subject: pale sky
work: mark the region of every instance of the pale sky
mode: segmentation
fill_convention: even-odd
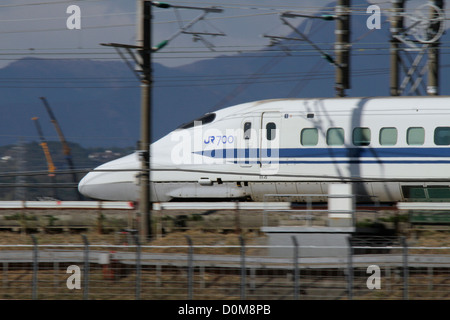
[[[3,0],[0,5],[0,68],[24,56],[57,59],[61,58],[120,59],[114,49],[99,44],[111,42],[129,44],[136,44],[136,0]],[[205,59],[219,55],[258,50],[269,44],[270,40],[261,35],[268,34],[287,35],[291,30],[282,24],[278,16],[283,11],[314,15],[332,1],[325,0],[252,0],[234,1],[206,0],[192,1],[170,0],[166,2],[174,5],[196,7],[207,7],[216,6],[223,9],[223,13],[209,13],[204,20],[194,25],[192,31],[222,33],[227,36],[204,37],[212,46],[213,51],[200,41],[193,41],[193,35],[180,34],[165,48],[153,56],[154,61],[169,66],[183,65],[198,59]],[[168,39],[180,29],[180,25],[185,25],[200,15],[201,11],[181,9],[164,9],[153,7],[153,45]],[[70,5],[78,5],[81,11],[81,30],[69,30],[65,24],[71,15],[65,12]],[[370,3],[379,4],[383,11],[387,11],[391,6],[390,2],[385,0],[371,0]],[[407,1],[408,7],[412,8],[426,1]],[[331,14],[335,8],[327,7]]]

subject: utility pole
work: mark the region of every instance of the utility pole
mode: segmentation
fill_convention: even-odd
[[[336,90],[336,95],[339,97],[345,97],[345,89],[350,89],[350,46],[351,48],[350,39],[350,16],[349,12],[350,8],[350,0],[338,0],[335,10],[336,14],[336,28],[335,32],[336,36],[335,47],[336,62],[335,60],[336,68],[336,78],[335,82]]]
[[[140,230],[141,242],[146,242],[152,238],[151,213],[152,205],[150,187],[150,153],[151,131],[150,127],[151,123],[152,107],[152,78],[151,55],[152,51],[151,40],[151,36],[152,2],[143,0],[138,4],[142,6],[142,20],[140,28],[142,39],[136,40],[142,40],[141,59],[142,74],[141,83],[141,128],[140,149],[141,161],[142,165],[140,179],[140,184],[141,190],[139,203],[140,225]]]
[[[400,59],[399,57],[400,41],[397,37],[403,29],[403,24],[404,0],[392,0],[393,5],[390,31],[391,35],[390,60],[390,96],[399,96],[399,65]]]
[[[440,39],[430,44],[428,51],[428,73],[427,94],[432,96],[439,95],[439,55]],[[440,9],[443,9],[444,5],[444,0],[434,0],[430,2]],[[431,34],[437,34],[439,30],[439,26],[436,24],[431,24],[429,32]],[[438,18],[436,11],[430,9],[430,21]]]
[[[196,23],[203,20],[208,13],[219,13],[224,10],[214,7],[204,8],[173,5],[164,2],[145,0],[138,0],[138,6],[137,14],[139,21],[137,29],[138,33],[136,45],[130,45],[115,43],[105,43],[101,45],[114,47],[127,64],[137,76],[141,83],[141,131],[139,145],[139,151],[141,163],[140,178],[140,194],[138,210],[141,244],[152,239],[151,213],[152,207],[151,190],[150,192],[151,180],[151,151],[150,144],[152,140],[151,126],[152,118],[152,91],[153,83],[151,62],[152,60],[152,52],[156,52],[164,47],[177,36],[181,34],[188,34],[193,35],[195,40],[201,40],[207,43],[207,46],[211,49],[212,45],[206,42],[202,37],[207,35],[218,36],[223,36],[226,34],[220,33],[200,32],[188,31]],[[183,27],[168,39],[164,40],[152,48],[152,6],[165,9],[173,8],[176,9],[190,9],[203,11],[202,14]],[[121,50],[122,49],[126,50],[139,68],[136,70],[125,58]],[[133,50],[137,50],[138,54],[134,54]]]

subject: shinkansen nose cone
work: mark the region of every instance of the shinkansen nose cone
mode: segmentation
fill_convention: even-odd
[[[85,176],[79,183],[78,188],[79,192],[85,196],[91,198],[101,200],[132,201],[136,201],[139,193],[137,182],[140,166],[139,158],[137,152],[104,164],[96,168]]]

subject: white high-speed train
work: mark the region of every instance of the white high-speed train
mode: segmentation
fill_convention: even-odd
[[[151,197],[153,201],[227,199],[240,199],[263,201],[266,194],[324,195],[313,198],[313,201],[326,201],[329,183],[352,183],[354,194],[360,196],[360,201],[375,200],[383,202],[410,201],[450,201],[450,97],[438,96],[431,97],[324,98],[312,99],[280,99],[259,101],[237,105],[216,111],[184,125],[151,145]],[[79,183],[79,191],[84,195],[95,199],[139,201],[139,176],[141,164],[138,152],[102,165],[87,174]],[[306,196],[299,196],[295,201],[304,201]]]

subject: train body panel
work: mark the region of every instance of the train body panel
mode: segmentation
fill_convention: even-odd
[[[383,201],[450,201],[450,97],[388,97],[378,98],[281,99],[252,102],[222,109],[204,116],[196,121],[184,125],[151,145],[151,161],[152,201],[169,201],[175,199],[242,199],[263,201],[266,194],[328,194],[328,184],[345,182],[354,184],[354,193],[368,199]],[[90,173],[80,182],[79,190],[85,195],[106,200],[138,200],[139,157],[135,154],[104,165]],[[122,168],[128,170],[123,172],[114,171],[104,172],[105,168]],[[326,196],[317,197],[317,201],[326,201]],[[300,202],[306,198],[298,196]]]

